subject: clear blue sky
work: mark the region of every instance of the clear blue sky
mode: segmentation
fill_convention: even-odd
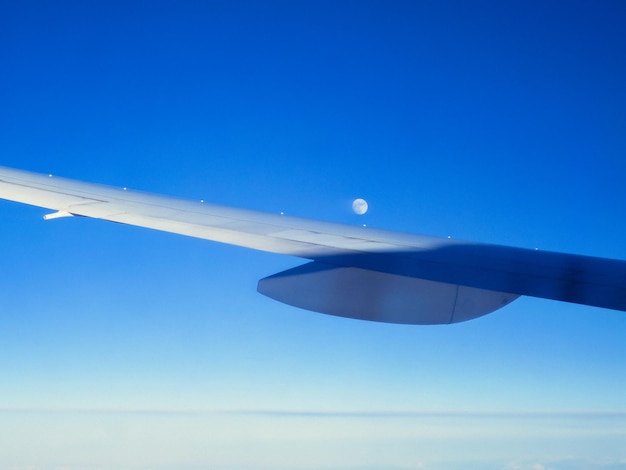
[[[452,1],[370,1],[0,2],[0,165],[260,210],[462,239],[626,259],[626,3],[617,0],[592,2]],[[301,260],[95,220],[67,219],[43,222],[43,210],[0,200],[0,470],[295,469],[358,470],[441,469],[601,469],[626,467],[626,314],[620,312],[527,298],[473,322],[441,327],[401,326],[354,321],[298,310],[256,294],[257,279],[300,264]],[[357,196],[368,200],[371,210],[362,218],[350,212],[349,202]]]

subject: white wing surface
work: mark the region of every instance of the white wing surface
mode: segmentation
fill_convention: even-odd
[[[46,219],[76,215],[144,227],[308,259],[308,263],[261,280],[258,286],[259,292],[290,305],[327,314],[383,322],[414,324],[440,324],[460,322],[482,316],[506,305],[521,295],[527,295],[626,311],[626,261],[473,243],[358,227],[240,209],[162,196],[0,167],[0,198],[42,207],[55,211],[46,215]]]

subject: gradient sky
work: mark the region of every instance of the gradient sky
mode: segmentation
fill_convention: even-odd
[[[460,239],[626,259],[626,3],[619,1],[331,1],[212,1],[0,2],[0,165],[258,210]],[[89,219],[42,220],[43,209],[0,200],[0,470],[295,469],[356,470],[443,469],[626,469],[626,315],[621,312],[524,297],[498,312],[467,323],[432,327],[379,324],[326,316],[286,306],[255,293],[258,279],[302,263],[298,259]],[[371,209],[361,218],[350,211],[351,199],[365,197]]]

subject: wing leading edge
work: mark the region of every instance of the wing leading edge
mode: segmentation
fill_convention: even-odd
[[[208,204],[0,167],[0,198],[42,207],[52,210],[45,218],[50,219],[75,215],[123,223],[308,259],[313,262],[261,280],[258,287],[259,292],[291,305],[327,314],[384,322],[415,324],[439,324],[465,321],[491,312],[506,305],[521,295],[527,295],[626,311],[626,261],[474,243],[351,226]]]

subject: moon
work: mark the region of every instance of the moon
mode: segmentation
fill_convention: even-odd
[[[368,204],[365,200],[361,198],[356,198],[352,203],[352,208],[355,214],[360,215],[362,215],[366,213],[368,209]]]

